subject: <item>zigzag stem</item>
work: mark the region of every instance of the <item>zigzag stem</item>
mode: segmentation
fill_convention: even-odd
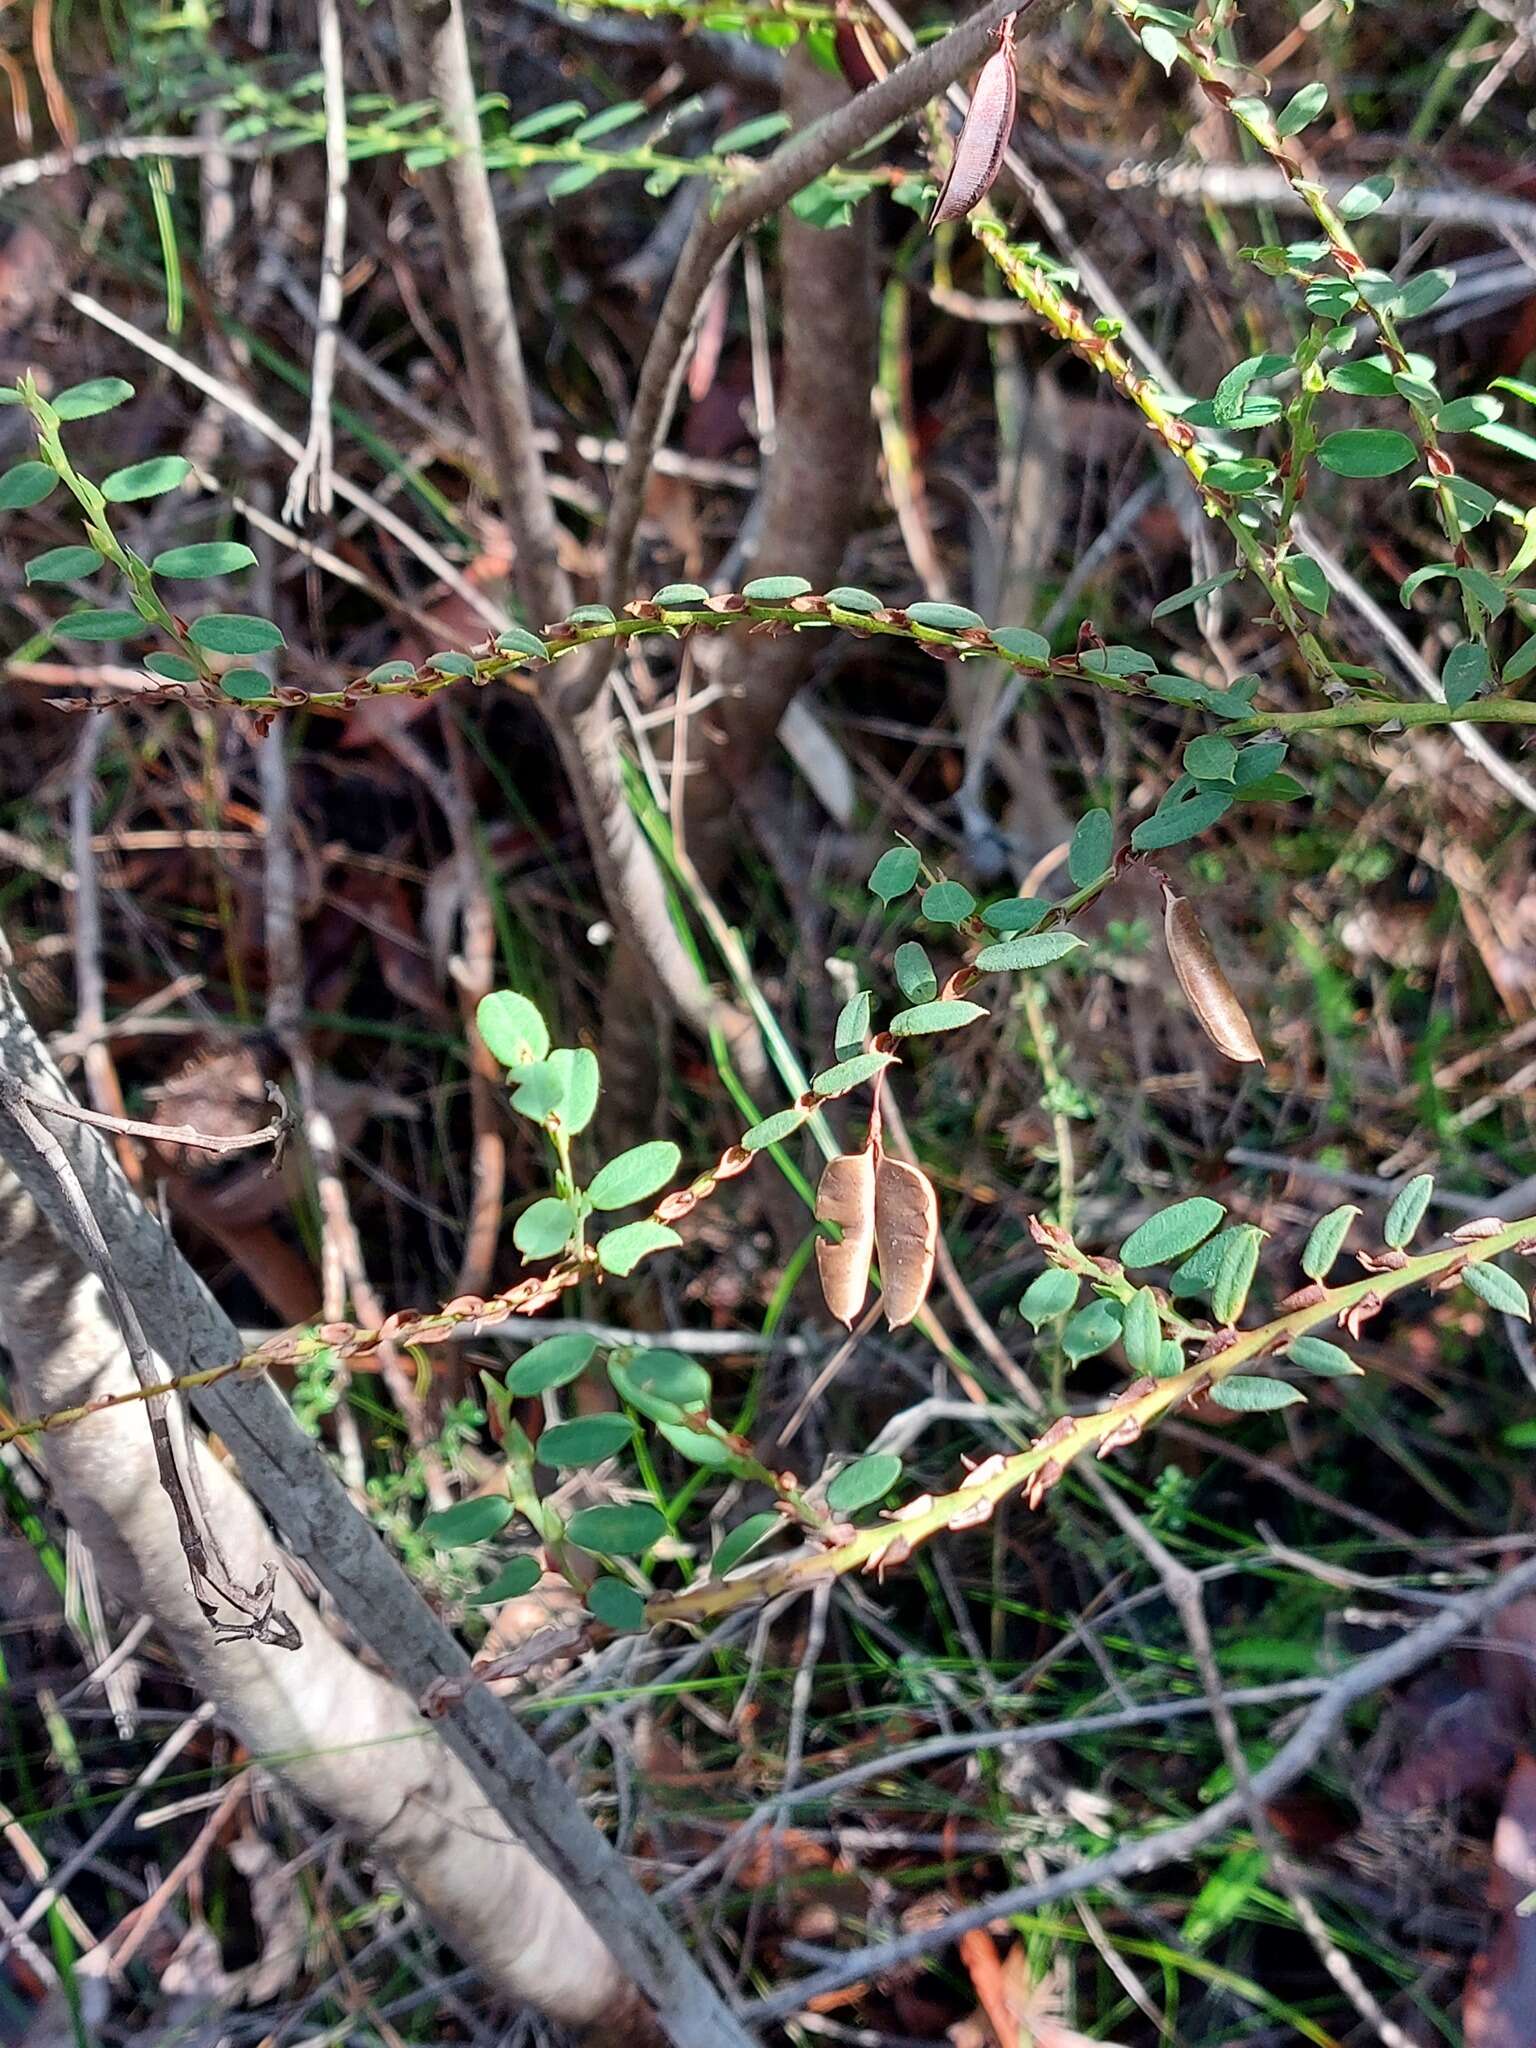
[[[850,1533],[834,1545],[744,1571],[740,1576],[658,1596],[647,1604],[647,1620],[696,1622],[713,1619],[744,1605],[802,1590],[857,1570],[879,1574],[906,1561],[917,1547],[944,1532],[984,1524],[1003,1500],[1024,1488],[1027,1505],[1035,1508],[1075,1461],[1092,1449],[1100,1459],[1136,1441],[1148,1427],[1254,1362],[1334,1320],[1356,1329],[1393,1294],[1419,1284],[1452,1285],[1465,1267],[1536,1246],[1536,1216],[1468,1244],[1452,1244],[1344,1286],[1316,1289],[1319,1297],[1250,1331],[1202,1331],[1209,1355],[1165,1380],[1136,1379],[1106,1408],[1083,1416],[1058,1418],[1024,1453],[988,1458],[961,1486],[942,1496],[920,1496],[891,1512],[882,1524]],[[1066,1240],[1046,1244],[1047,1256],[1071,1270],[1086,1270],[1102,1283],[1124,1275],[1114,1262],[1088,1259]]]

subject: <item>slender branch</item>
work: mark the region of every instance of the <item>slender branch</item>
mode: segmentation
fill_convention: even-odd
[[[221,1156],[270,1144],[274,1146],[274,1165],[280,1164],[285,1146],[294,1126],[293,1113],[274,1082],[266,1083],[266,1094],[279,1111],[273,1121],[257,1131],[220,1136],[200,1132],[192,1126],[151,1123],[100,1112],[30,1091],[23,1091],[29,1106],[46,1115],[54,1115],[117,1134],[148,1140],[160,1145],[189,1147]]]
[[[331,410],[343,298],[342,286],[348,214],[347,191],[349,169],[345,80],[339,0],[318,0],[319,49],[322,66],[326,164],[326,197],[315,342],[312,355],[309,426],[303,454],[293,470],[284,506],[284,516],[297,525],[306,507],[328,514],[333,504],[333,436]]]

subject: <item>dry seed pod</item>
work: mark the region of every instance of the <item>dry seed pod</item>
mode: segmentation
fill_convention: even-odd
[[[867,1292],[869,1267],[875,1241],[876,1177],[874,1152],[867,1147],[862,1153],[837,1156],[828,1162],[817,1189],[816,1220],[840,1225],[843,1239],[837,1244],[819,1236],[815,1247],[819,1276],[827,1306],[836,1319],[850,1330],[862,1307]]]
[[[882,1156],[875,1177],[874,1232],[884,1294],[883,1303],[889,1327],[896,1328],[910,1322],[924,1303],[932,1280],[938,1235],[938,1207],[936,1193],[927,1178],[915,1167]]]
[[[1165,889],[1165,940],[1169,957],[1186,1000],[1208,1037],[1224,1055],[1235,1062],[1264,1064],[1262,1052],[1249,1022],[1189,902]]]
[[[963,219],[986,196],[997,177],[1013,130],[1017,91],[1013,49],[1013,16],[1007,17],[999,33],[999,46],[980,72],[949,168],[928,226]]]

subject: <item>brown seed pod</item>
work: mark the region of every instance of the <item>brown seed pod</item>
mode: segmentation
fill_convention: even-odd
[[[884,1293],[883,1303],[889,1327],[896,1328],[910,1322],[922,1306],[930,1288],[935,1262],[939,1219],[936,1193],[927,1178],[915,1167],[882,1156],[875,1176],[874,1231]]]
[[[951,163],[928,226],[963,219],[987,195],[999,173],[1013,129],[1017,92],[1013,50],[1013,16],[1007,17],[999,34],[999,47],[981,69],[955,148]]]
[[[1249,1021],[1187,899],[1179,897],[1165,887],[1165,941],[1172,966],[1188,1004],[1211,1042],[1233,1062],[1264,1064],[1264,1058]]]
[[[821,1286],[829,1311],[850,1330],[862,1307],[867,1290],[869,1267],[875,1241],[876,1169],[873,1150],[868,1148],[858,1154],[840,1155],[827,1162],[817,1190],[816,1220],[840,1225],[843,1238],[837,1243],[818,1237],[815,1248]]]

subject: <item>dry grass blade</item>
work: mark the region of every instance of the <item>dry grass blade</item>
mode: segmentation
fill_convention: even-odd
[[[882,1157],[875,1178],[874,1229],[888,1323],[893,1329],[909,1323],[922,1307],[932,1282],[938,1239],[938,1204],[934,1187],[920,1170],[904,1162]]]
[[[1165,889],[1165,940],[1169,957],[1183,993],[1206,1035],[1227,1058],[1239,1063],[1264,1063],[1264,1057],[1247,1017],[1189,901]]]
[[[818,1238],[816,1246],[817,1266],[825,1299],[832,1316],[850,1329],[864,1302],[876,1232],[876,1166],[872,1149],[855,1154],[839,1155],[828,1162],[817,1189],[816,1220],[838,1225],[843,1230],[840,1243]]]

